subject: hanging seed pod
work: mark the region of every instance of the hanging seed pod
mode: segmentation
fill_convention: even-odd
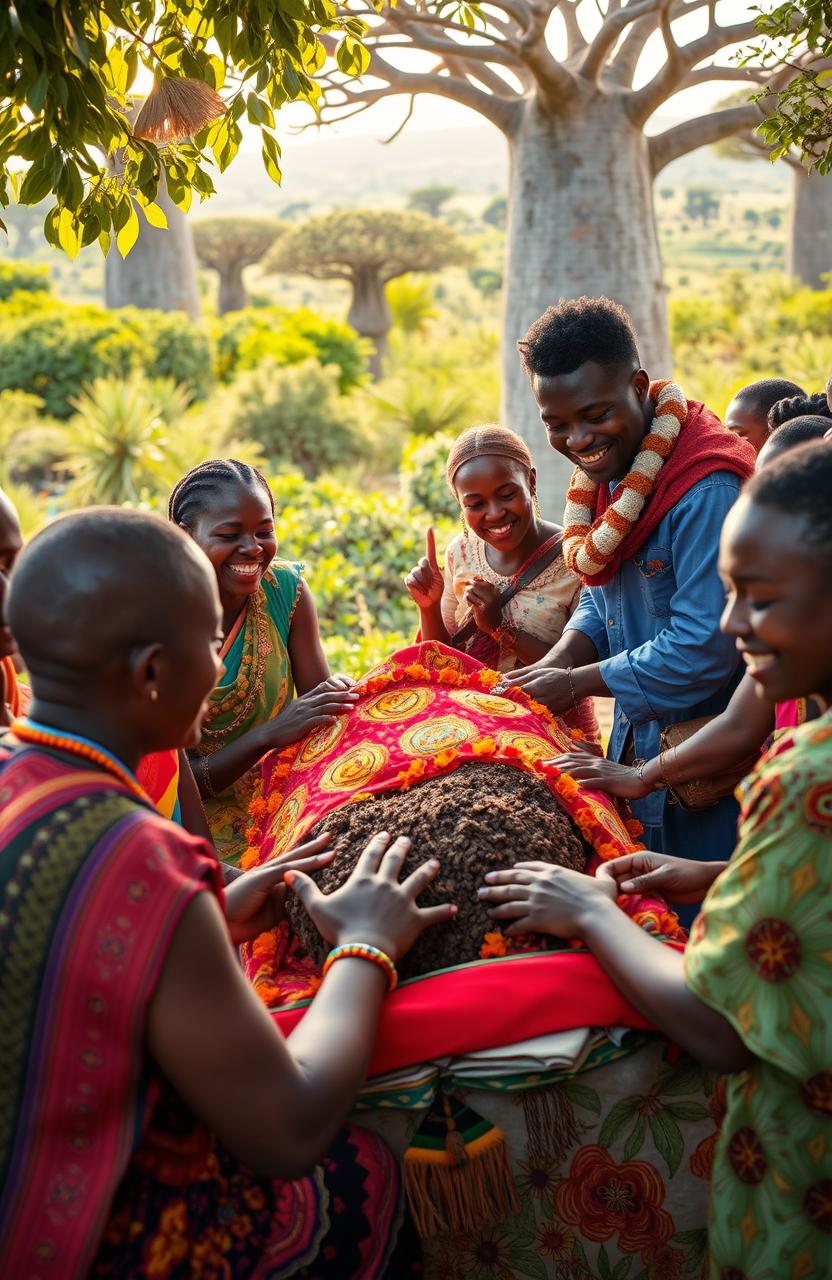
[[[187,140],[213,120],[224,114],[226,106],[219,94],[205,83],[192,79],[172,76],[157,79],[136,118],[133,132],[135,136],[161,144]]]

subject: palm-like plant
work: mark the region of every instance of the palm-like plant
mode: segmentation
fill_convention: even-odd
[[[170,486],[179,471],[171,446],[171,426],[187,407],[187,393],[168,380],[151,381],[138,371],[125,378],[99,378],[73,402],[76,412],[66,426],[68,455],[62,463],[73,477],[68,496],[71,501],[81,504],[118,504],[139,502],[148,496]]]

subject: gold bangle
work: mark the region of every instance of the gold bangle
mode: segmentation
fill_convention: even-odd
[[[358,958],[369,961],[385,970],[388,980],[388,991],[392,992],[398,984],[398,975],[396,967],[393,961],[385,952],[371,944],[359,943],[339,945],[330,951],[324,963],[322,971],[322,979],[326,976],[332,966],[337,960],[345,958]]]
[[[576,709],[578,700],[577,697],[573,677],[573,668],[568,666],[565,670],[569,684],[572,701],[571,707]]]

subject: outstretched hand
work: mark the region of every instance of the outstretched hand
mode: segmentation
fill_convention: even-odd
[[[334,946],[357,942],[375,945],[396,961],[406,953],[424,929],[431,925],[451,920],[457,914],[457,907],[449,902],[421,909],[415,901],[437,874],[440,865],[436,859],[423,863],[402,882],[399,878],[404,860],[411,847],[408,837],[399,837],[392,841],[388,832],[381,832],[373,837],[363,851],[349,879],[337,890],[325,896],[309,876],[296,869],[286,875],[286,882],[299,899],[322,936]]]
[[[553,765],[563,774],[567,774],[584,787],[627,799],[639,799],[649,794],[651,789],[641,778],[637,769],[600,757],[589,751],[576,749],[553,758],[545,763]]]
[[[310,873],[320,869],[332,861],[336,853],[329,847],[330,835],[324,832],[313,840],[297,846],[280,857],[241,874],[227,884],[225,890],[225,912],[232,942],[236,945],[252,940],[277,925],[284,918],[285,876],[290,871]]]
[[[571,709],[575,704],[573,681],[566,670],[558,667],[546,667],[534,664],[508,673],[499,685],[495,686],[493,692],[500,694],[515,686],[520,687],[524,692],[556,714]]]
[[[714,881],[727,864],[723,862],[705,862],[647,851],[642,851],[605,862],[598,868],[596,879],[614,885],[616,894],[645,894],[656,893],[675,903],[687,904],[701,901]]]
[[[265,749],[281,748],[296,742],[312,730],[334,723],[338,717],[350,711],[359,698],[349,677],[337,675],[328,678],[287,705],[276,717],[259,727]]]
[[[487,904],[489,917],[499,922],[512,921],[503,932],[508,936],[536,932],[569,938],[581,936],[586,914],[600,903],[614,902],[617,892],[614,882],[604,881],[573,870],[538,861],[518,862],[513,868],[489,872],[485,877],[486,885],[478,890],[478,898]]]
[[[444,578],[437,560],[434,529],[430,527],[426,531],[425,546],[425,555],[403,580],[411,597],[420,609],[429,609],[441,600],[444,588]]]

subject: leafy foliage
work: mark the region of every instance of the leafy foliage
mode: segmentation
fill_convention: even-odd
[[[382,284],[410,271],[435,271],[450,265],[463,264],[471,257],[465,245],[445,224],[440,224],[425,214],[371,209],[346,209],[316,217],[290,230],[271,250],[266,261],[267,269],[294,274],[305,274],[320,279],[346,279],[353,282],[359,272],[373,272]]]
[[[438,218],[442,212],[442,208],[455,193],[456,187],[440,184],[431,184],[412,190],[408,196],[407,207],[415,211],[424,213],[433,218]]]
[[[48,267],[20,261],[16,263],[0,262],[0,301],[5,301],[17,292],[40,293],[48,293],[51,289]]]
[[[355,409],[339,392],[339,369],[332,365],[322,365],[312,358],[285,367],[268,358],[254,368],[241,372],[233,384],[218,392],[203,412],[205,422],[215,430],[220,426],[230,435],[256,442],[272,469],[286,465],[299,468],[307,478],[317,476],[322,470],[353,461],[360,448],[360,434]]]
[[[242,138],[241,117],[260,130],[264,166],[275,182],[280,180],[280,149],[274,131],[274,112],[287,101],[317,97],[312,77],[327,58],[321,36],[329,32],[337,38],[336,61],[342,75],[365,71],[368,57],[361,41],[366,26],[360,18],[339,10],[333,0],[295,0],[278,6],[257,0],[143,0],[92,0],[82,5],[60,0],[52,4],[22,4],[0,7],[0,61],[5,89],[0,109],[0,204],[7,205],[11,196],[29,206],[52,194],[56,202],[44,222],[47,239],[72,255],[98,238],[105,252],[112,233],[122,254],[129,252],[139,232],[134,198],[154,225],[165,225],[154,199],[163,180],[175,204],[187,210],[193,191],[203,198],[213,193],[209,163],[223,170],[233,161]],[[164,123],[151,140],[132,129],[132,93],[141,67],[154,74],[154,88],[145,107],[177,98],[185,126],[189,96],[195,103],[224,88],[226,95],[210,114],[221,117],[204,127],[206,112],[188,128],[166,133],[164,112],[154,112]],[[121,175],[110,174],[100,156],[121,155]],[[30,164],[20,184],[12,174],[20,159]]]
[[[448,455],[456,437],[453,433],[440,432],[430,437],[413,436],[403,451],[400,469],[400,481],[403,498],[410,509],[423,511],[431,522],[441,516],[454,521],[459,518],[459,506],[448,486],[445,474]]]
[[[832,70],[828,64],[832,54],[832,8],[828,0],[785,0],[771,12],[762,14],[757,21],[758,29],[767,39],[752,46],[744,60],[758,59],[764,65],[773,65],[785,59],[799,72],[782,87],[757,95],[767,116],[758,130],[770,147],[772,160],[782,157],[795,148],[808,168],[823,173],[832,172]]]
[[[406,275],[389,282],[385,291],[393,322],[394,327],[409,335],[423,332],[431,320],[437,318],[434,290],[430,282]]]
[[[19,306],[14,298],[0,306],[0,342],[4,356],[0,369],[0,389],[17,388],[43,397],[47,412],[61,419],[70,416],[73,401],[94,379],[110,375],[126,375],[132,370],[142,369],[152,377],[167,377],[188,387],[190,397],[205,396],[212,382],[211,348],[205,332],[182,315],[125,308],[112,312],[98,307],[65,305],[40,295],[23,295],[27,301]]]
[[[262,217],[216,216],[194,220],[191,225],[197,257],[203,265],[221,272],[230,262],[243,266],[258,262],[281,232],[281,225],[276,219]]]
[[[337,365],[339,372],[339,391],[344,394],[363,380],[367,344],[349,325],[305,308],[290,310],[274,307],[259,307],[231,313],[217,324],[217,377],[228,382],[241,371],[254,368],[266,357],[281,365],[288,365],[312,358],[323,364]]]

